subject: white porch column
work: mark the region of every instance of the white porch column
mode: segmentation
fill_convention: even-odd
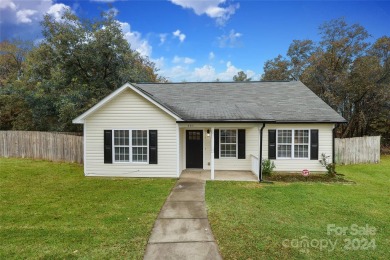
[[[212,128],[211,131],[211,161],[210,159],[211,165],[211,180],[214,180],[215,175],[214,160],[214,128]]]
[[[181,155],[180,146],[180,131],[179,124],[177,124],[176,131],[176,153],[177,151],[176,158],[176,174],[179,179],[181,173],[180,170],[180,153]]]

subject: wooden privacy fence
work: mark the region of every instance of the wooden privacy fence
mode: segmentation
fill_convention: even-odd
[[[54,161],[61,161],[83,163],[83,137],[66,133],[54,132],[21,131],[0,131],[0,157],[12,157],[25,158],[42,159]]]
[[[364,137],[360,137],[340,139],[336,138],[335,141],[335,157],[336,163],[343,164],[348,164],[371,163],[378,163],[380,160],[380,136],[366,136]]]

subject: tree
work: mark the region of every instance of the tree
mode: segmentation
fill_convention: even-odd
[[[369,36],[365,28],[358,24],[348,25],[344,19],[336,19],[325,23],[318,28],[322,39],[318,43],[308,40],[294,40],[287,51],[287,59],[280,55],[272,60],[268,60],[264,66],[263,80],[300,80],[309,87],[321,98],[344,117],[349,122],[338,127],[338,136],[345,137],[360,136],[370,134],[384,134],[389,132],[389,112],[390,60],[390,38],[386,36],[380,38],[372,45],[367,41]]]
[[[289,47],[287,54],[287,55],[290,59],[289,63],[291,76],[294,80],[299,80],[301,76],[304,71],[309,65],[310,64],[309,59],[312,55],[314,51],[315,47],[313,41],[309,40],[302,40],[304,41],[297,40],[293,40],[293,41]]]
[[[46,15],[42,22],[44,40],[29,52],[23,62],[23,73],[17,73],[19,77],[13,77],[8,87],[1,92],[0,109],[6,108],[7,123],[0,126],[3,129],[17,129],[49,131],[76,131],[81,130],[80,126],[72,124],[71,120],[92,106],[105,96],[126,82],[156,82],[164,79],[156,73],[155,65],[146,57],[133,50],[123,36],[120,25],[114,18],[113,13],[103,13],[100,19],[81,19],[70,12],[65,12],[61,19],[55,19],[51,15]],[[12,109],[11,101],[27,109]],[[18,118],[30,118],[27,125],[22,124]],[[15,70],[20,71],[21,66],[18,62]],[[24,102],[19,102],[21,97]],[[6,98],[5,95],[11,96]]]
[[[386,36],[384,36],[380,38],[374,43],[369,51],[369,54],[378,58],[382,68],[381,76],[378,82],[379,83],[385,83],[383,82],[389,83],[390,81],[390,37]]]
[[[383,36],[376,41],[371,47],[369,51],[369,54],[377,58],[379,62],[380,66],[379,78],[376,83],[378,90],[375,94],[379,95],[376,101],[374,101],[377,107],[383,107],[380,110],[376,109],[377,115],[373,116],[368,127],[368,132],[374,133],[382,136],[384,143],[390,144],[390,37],[386,36]],[[370,111],[374,113],[376,111]]]
[[[265,63],[264,68],[264,73],[262,76],[262,80],[266,81],[269,80],[290,80],[292,79],[290,65],[291,67],[291,62],[284,58],[280,55],[277,56],[277,57],[271,60],[267,60]]]
[[[21,78],[24,63],[27,53],[31,50],[33,46],[32,42],[28,41],[16,40],[11,41],[6,41],[0,42],[0,87],[4,87],[8,83]]]
[[[246,82],[251,80],[251,78],[248,78],[246,73],[244,71],[240,71],[236,74],[238,75],[233,76],[233,80],[236,82],[243,82],[247,81]]]

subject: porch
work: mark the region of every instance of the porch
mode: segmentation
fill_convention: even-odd
[[[258,156],[260,149],[259,134],[262,128],[260,124],[256,123],[231,123],[208,123],[178,124],[178,145],[179,153],[178,158],[179,166],[177,169],[177,176],[187,178],[187,177],[205,180],[221,180],[258,181],[258,168],[259,170]]]
[[[258,177],[255,175],[250,171],[236,171],[220,170],[216,170],[214,173],[214,180],[227,181],[258,181]],[[185,169],[187,170],[183,170],[180,176],[181,179],[194,179],[207,180],[211,180],[211,170],[195,169]]]

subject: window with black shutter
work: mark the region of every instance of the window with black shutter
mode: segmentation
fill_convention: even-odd
[[[112,148],[112,130],[104,130],[104,163],[107,164],[111,164],[112,162],[113,153]]]
[[[149,130],[149,164],[157,164],[158,160],[158,149],[157,151],[158,145],[157,146],[158,142],[157,130]]]
[[[245,159],[246,156],[245,151],[246,147],[245,149],[245,129],[238,129],[238,159]]]
[[[219,158],[219,129],[215,129],[214,132],[214,158],[217,159]]]
[[[318,151],[319,145],[318,147],[319,140],[318,129],[311,129],[310,134],[311,135],[310,142],[310,160],[318,160]]]

